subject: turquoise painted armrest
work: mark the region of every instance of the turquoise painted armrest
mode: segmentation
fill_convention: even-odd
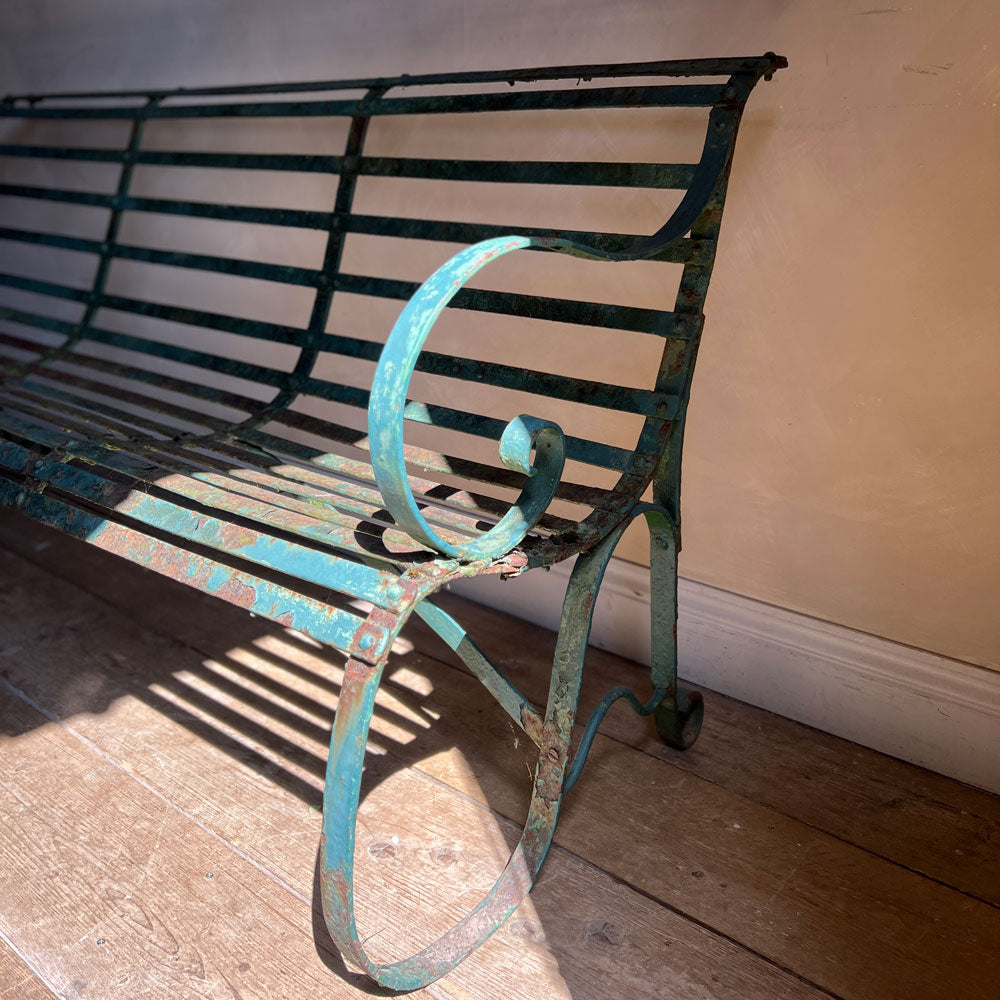
[[[561,477],[565,456],[563,432],[554,422],[520,414],[508,423],[499,441],[499,456],[505,466],[528,477],[521,493],[509,511],[491,530],[463,545],[453,544],[440,537],[424,518],[416,502],[406,473],[404,449],[404,413],[411,376],[426,338],[442,310],[462,286],[487,263],[513,250],[552,242],[513,235],[484,241],[461,251],[434,272],[413,295],[396,322],[383,349],[373,381],[369,405],[369,444],[374,473],[385,506],[398,525],[416,540],[445,555],[461,559],[500,558],[517,545],[533,527],[551,502]]]

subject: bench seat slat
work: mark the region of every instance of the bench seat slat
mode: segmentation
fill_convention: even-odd
[[[74,505],[65,498],[23,491],[16,482],[0,477],[0,503],[16,507],[35,518],[98,547],[150,568],[161,574],[249,610],[260,616],[314,636],[347,654],[374,662],[385,649],[390,639],[388,632],[342,609],[325,604],[280,585],[210,559]]]
[[[152,341],[98,328],[89,328],[86,333],[87,339],[206,369],[228,375],[278,387],[283,386],[287,380],[286,373],[157,341]],[[445,428],[499,441],[506,426],[506,421],[452,408],[412,401],[404,409],[404,419]],[[623,471],[631,463],[634,451],[568,435],[565,439],[567,457],[577,461]],[[304,394],[365,409],[369,400],[369,392],[355,387],[307,378],[301,385]]]
[[[212,481],[204,473],[195,471],[195,463],[221,472],[231,485],[224,488],[246,493],[244,485],[232,477],[235,471],[225,464],[213,462],[204,455],[194,455],[191,446],[198,443],[193,440],[177,443],[162,438],[176,433],[176,427],[156,422],[110,405],[64,392],[28,379],[1,391],[7,399],[39,419],[52,420],[56,413],[51,404],[58,402],[64,418],[63,430],[75,431],[73,421],[84,420],[110,432],[127,435],[134,426],[160,437],[157,441],[135,442],[132,452],[156,462],[167,471],[179,471],[205,482]],[[376,532],[384,532],[392,522],[385,516],[381,497],[377,490],[343,480],[343,474],[373,480],[370,466],[345,460],[338,470],[342,477],[314,476],[312,481],[323,486],[322,495],[314,489],[308,495],[324,504],[322,520],[353,528],[358,517],[369,522]],[[490,513],[470,506],[470,513],[459,514],[436,505],[427,513],[430,519],[449,529],[455,529],[464,535],[475,534],[484,529],[476,524]],[[271,476],[269,481],[283,491],[297,485]],[[389,536],[395,545],[402,544],[403,535],[395,536],[390,528]],[[316,516],[318,508],[314,505],[303,512]],[[142,397],[134,396],[133,402],[146,406]],[[160,486],[162,480],[144,480]],[[219,445],[212,440],[211,446],[216,449]],[[464,536],[457,541],[468,541]]]
[[[112,406],[69,391],[69,387],[56,388],[29,376],[14,385],[4,386],[0,391],[0,398],[17,401],[24,405],[37,405],[39,415],[45,415],[54,402],[63,403],[62,412],[71,414],[103,428],[107,433],[119,434],[127,438],[135,435],[135,430],[139,429],[158,439],[167,439],[183,433],[175,424],[168,424],[149,416]],[[200,433],[205,433],[207,429],[202,423]],[[118,399],[124,401],[119,394]]]
[[[260,410],[264,404],[254,399],[196,383],[187,382],[154,372],[129,367],[81,353],[57,353],[49,366],[37,369],[48,377],[57,377],[64,372],[54,364],[70,365],[145,384],[152,384],[180,395],[251,413]],[[0,342],[24,350],[45,351],[44,345],[8,334],[0,332]],[[189,412],[201,419],[213,419],[201,411],[187,410],[174,404],[163,404],[169,411]],[[123,392],[119,386],[104,382],[100,391],[115,393]],[[159,404],[155,396],[146,396],[143,405],[155,410]]]
[[[62,359],[65,363],[119,378],[153,384],[178,394],[253,413],[263,406],[258,401],[209,387],[138,369],[130,368],[84,354],[71,354]],[[407,453],[409,462],[430,472],[450,473],[475,481],[519,489],[524,477],[508,470],[411,447]],[[331,422],[322,421],[294,411],[285,411],[278,419],[289,426],[325,436],[338,443],[366,450],[363,441],[365,433]],[[173,403],[161,403],[153,396],[138,396],[109,383],[94,382],[83,386],[97,392],[116,393],[146,408],[176,414],[184,419],[218,427],[220,421],[198,410],[191,410]],[[610,491],[564,482],[558,489],[557,498],[590,506],[601,506]],[[257,435],[249,442],[250,446],[298,448],[298,456],[303,462],[321,456],[322,452],[254,432],[239,431],[245,437],[250,433]],[[51,365],[37,371],[44,377],[71,382],[80,378]],[[25,350],[39,349],[38,343],[0,333],[0,341]],[[573,522],[547,514],[539,524],[560,530],[571,527]],[[439,482],[413,480],[417,494],[442,488]],[[483,509],[495,515],[504,512],[504,504],[486,497],[478,497],[489,506]],[[369,465],[359,462],[355,473],[375,483]]]
[[[7,413],[0,413],[1,436],[20,444],[31,442],[81,457],[91,468],[105,468],[123,492],[131,485],[158,498],[173,497],[174,507],[183,501],[195,505],[194,513],[202,517],[209,508],[237,517],[244,522],[256,522],[271,533],[278,529],[311,542],[321,544],[362,562],[377,562],[384,566],[397,566],[430,558],[432,554],[417,545],[389,522],[347,516],[330,504],[276,503],[273,491],[226,488],[223,477],[208,475],[191,465],[184,453],[166,457],[138,446],[131,454],[78,440],[84,427],[72,419],[21,405],[20,409],[30,418],[45,420],[60,428],[55,432]],[[469,541],[469,534],[446,526],[444,532],[460,543]],[[167,529],[163,523],[150,521],[152,525]]]
[[[191,399],[196,399],[250,414],[260,411],[265,405],[258,400],[216,387],[187,381],[162,374],[109,361],[83,353],[58,355],[56,361],[93,370],[132,382],[153,385]],[[155,404],[155,398],[150,396],[148,405]],[[117,391],[118,386],[112,386],[110,392]]]
[[[408,445],[404,449],[407,465],[425,472],[445,475],[520,491],[525,477],[508,469]],[[260,449],[265,453],[282,458],[287,457],[324,468],[327,464],[327,453],[314,447],[254,428],[241,428],[238,433],[239,440]],[[324,436],[337,443],[368,450],[363,443],[367,435],[355,429],[319,421],[304,414],[286,411],[275,418],[274,423]],[[557,487],[556,498],[589,507],[614,507],[619,503],[612,490],[564,481]]]
[[[59,418],[61,428],[69,433],[86,433],[88,424],[107,432],[128,435],[135,426],[158,436],[158,440],[132,443],[131,452],[156,463],[166,471],[183,473],[208,482],[206,475],[197,468],[213,469],[231,482],[227,488],[240,492],[246,491],[235,474],[247,472],[257,474],[257,482],[266,482],[280,491],[290,488],[321,502],[305,512],[345,527],[354,527],[358,518],[370,523],[370,531],[379,534],[389,529],[388,538],[396,547],[408,544],[403,536],[391,529],[392,521],[385,516],[381,497],[376,488],[370,465],[345,459],[325,476],[300,469],[297,474],[304,481],[321,488],[308,490],[257,468],[252,464],[255,456],[235,450],[230,445],[211,439],[188,438],[177,442],[163,436],[176,434],[176,427],[156,422],[100,401],[80,397],[29,379],[1,391],[9,402],[37,419],[51,422]],[[445,528],[445,535],[457,530],[463,535],[476,534],[490,526],[481,523],[484,519],[491,523],[506,511],[505,505],[481,497],[487,508],[469,502],[461,512],[450,508],[463,505],[424,496],[428,517]],[[233,469],[231,463],[218,462],[193,449],[201,445],[225,453],[244,463],[251,463],[249,469]],[[427,494],[439,489],[441,484],[425,483]],[[141,397],[132,397],[137,404],[147,406]],[[362,481],[358,483],[346,481],[345,475]],[[160,479],[148,479],[149,484],[158,484]]]
[[[324,548],[310,548],[252,528],[211,517],[158,496],[132,491],[114,506],[115,516],[124,515],[148,526],[263,566],[393,611],[402,608],[405,591],[399,586],[398,574],[339,557]],[[160,480],[157,487],[249,519],[270,521],[276,527],[288,527],[312,541],[340,547],[332,529],[313,519],[275,510],[248,498],[242,500],[207,484],[176,475]],[[58,461],[32,463],[29,451],[15,444],[5,441],[3,465],[16,470],[18,462],[31,466],[31,478],[45,482],[65,492],[103,507],[118,484],[89,471]]]
[[[223,432],[228,426],[228,422],[204,412],[187,408],[173,402],[167,403],[147,394],[142,394],[80,375],[74,372],[51,366],[35,367],[28,376],[18,383],[18,388],[29,388],[39,379],[98,395],[101,399],[96,401],[85,396],[72,397],[81,403],[104,407],[108,396],[112,396],[115,400],[141,408],[152,413],[170,417],[217,432]],[[173,427],[168,421],[157,425],[164,433]]]

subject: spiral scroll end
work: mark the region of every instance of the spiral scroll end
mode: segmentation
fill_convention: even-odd
[[[558,481],[565,459],[565,439],[561,428],[554,422],[522,414],[510,421],[504,431],[499,442],[499,454],[504,466],[532,478],[541,470]],[[535,461],[531,462],[533,447],[535,451]]]

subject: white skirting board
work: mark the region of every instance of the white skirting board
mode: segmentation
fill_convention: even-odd
[[[679,587],[679,657],[681,678],[980,787],[1000,794],[1000,673],[821,620],[683,578]],[[649,569],[614,558],[609,565],[598,602],[590,643],[631,659],[649,663]],[[507,582],[485,576],[452,585],[456,593],[555,630],[572,562],[565,562],[548,572],[537,570]]]

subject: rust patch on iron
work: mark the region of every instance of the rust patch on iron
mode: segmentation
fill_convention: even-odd
[[[245,609],[252,609],[257,599],[256,591],[250,586],[232,577],[215,592],[219,597],[233,604]]]

